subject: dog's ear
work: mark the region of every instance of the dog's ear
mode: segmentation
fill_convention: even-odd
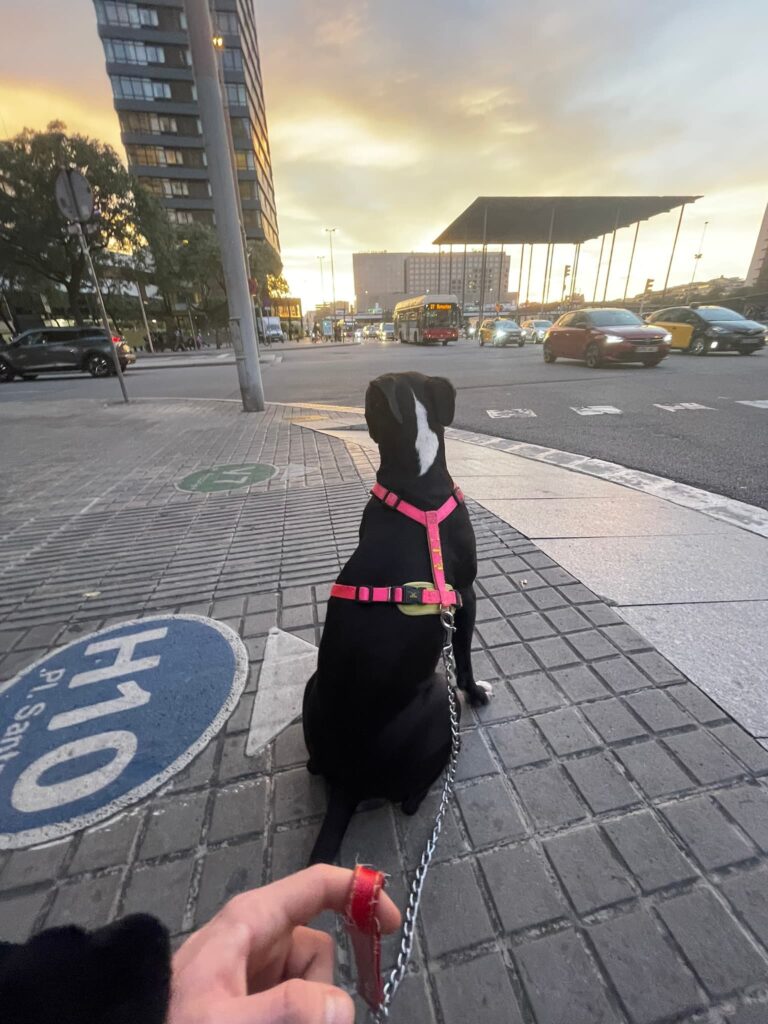
[[[426,387],[432,408],[438,422],[443,426],[449,426],[453,420],[455,412],[455,400],[456,394],[454,386],[448,379],[441,377],[428,377]]]
[[[377,378],[370,383],[369,389],[375,389],[381,393],[386,399],[390,410],[393,416],[398,423],[402,424],[403,420],[397,397],[397,379],[393,374],[388,374]]]

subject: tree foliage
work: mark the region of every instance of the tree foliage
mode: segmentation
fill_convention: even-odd
[[[94,263],[103,267],[111,261],[116,250],[141,252],[147,244],[141,230],[141,212],[148,216],[154,199],[142,193],[110,146],[78,134],[68,135],[64,123],[53,121],[43,133],[25,129],[14,137],[0,142],[0,266],[7,267],[26,290],[33,290],[47,281],[66,288],[71,315],[77,319],[79,314],[78,296],[85,271],[85,263],[77,238],[67,233],[64,220],[57,207],[54,192],[56,178],[62,167],[74,167],[86,174],[93,190],[97,215],[92,245]]]

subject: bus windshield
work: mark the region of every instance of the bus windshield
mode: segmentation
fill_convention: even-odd
[[[431,309],[427,307],[424,318],[425,325],[430,327],[439,326],[452,326],[455,322],[454,308],[450,307],[441,309]]]

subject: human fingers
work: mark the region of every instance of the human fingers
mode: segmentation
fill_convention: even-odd
[[[217,1024],[354,1024],[355,1010],[352,998],[340,989],[330,985],[297,979],[292,979],[256,995],[241,999],[231,1000],[221,1005],[221,1011],[216,1016]]]
[[[313,982],[332,983],[334,968],[335,944],[332,938],[325,933],[317,930],[299,926],[293,930],[291,945],[284,966],[284,975],[285,979],[298,978]]]
[[[278,934],[287,928],[306,924],[324,910],[329,909],[341,914],[345,912],[349,899],[353,874],[351,870],[328,865],[315,865],[264,887],[236,896],[222,912],[236,920],[269,923],[271,930]],[[400,914],[398,909],[386,893],[382,892],[377,909],[377,916],[383,933],[390,933],[400,925]]]

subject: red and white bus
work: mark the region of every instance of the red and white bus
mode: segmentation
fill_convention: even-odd
[[[420,296],[402,301],[395,306],[394,315],[395,336],[401,343],[425,343],[440,342],[445,346],[450,341],[458,341],[461,316],[456,296],[447,294],[433,294]]]

